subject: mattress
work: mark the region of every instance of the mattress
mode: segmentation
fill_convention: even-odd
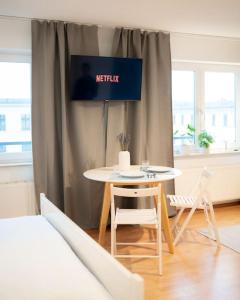
[[[105,288],[83,264],[63,238],[43,216],[30,216],[17,218],[0,220],[0,299],[3,300],[100,300],[114,300]]]

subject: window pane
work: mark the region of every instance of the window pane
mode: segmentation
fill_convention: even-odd
[[[31,149],[31,102],[30,98],[31,92],[31,68],[30,63],[0,62],[0,81],[1,85],[0,92],[0,152],[17,152],[28,151],[25,149]]]
[[[192,71],[188,71],[176,70],[172,72],[172,90],[173,112],[173,117],[174,139],[174,145],[176,146],[181,144],[184,142],[194,142],[194,136],[189,135],[187,130],[187,126],[190,125],[194,127],[195,125],[194,107],[195,105],[195,73]]]
[[[233,72],[205,72],[205,127],[208,132],[213,136],[215,141],[213,146],[218,147],[223,147],[227,143],[234,143],[235,141],[236,130],[235,111],[235,76]]]

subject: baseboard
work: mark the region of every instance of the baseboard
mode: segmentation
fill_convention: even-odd
[[[237,199],[233,200],[227,200],[223,202],[224,201],[214,202],[214,207],[218,208],[219,207],[226,207],[231,206],[240,205],[240,199]]]

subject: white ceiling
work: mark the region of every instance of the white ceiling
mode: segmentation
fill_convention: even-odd
[[[133,0],[43,0],[0,0],[0,15],[14,16],[72,21],[83,23],[88,23],[101,24],[107,26],[120,26],[158,29],[176,32],[195,33],[222,36],[240,37],[240,0]]]

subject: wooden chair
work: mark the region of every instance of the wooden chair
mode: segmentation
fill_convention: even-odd
[[[159,258],[159,273],[162,274],[162,247],[161,224],[161,186],[154,187],[148,188],[130,188],[115,187],[111,183],[111,254],[116,257],[123,258]],[[140,243],[117,243],[116,238],[116,230],[118,224],[155,224],[157,231],[157,237],[156,241],[152,242]],[[115,196],[135,198],[138,197],[154,197],[156,208],[148,209],[123,209],[115,208]],[[117,255],[117,245],[151,245],[156,243],[156,255]]]
[[[174,230],[178,227],[178,223],[183,213],[186,208],[191,209],[176,235],[174,241],[174,245],[176,245],[184,231],[196,209],[200,209],[204,211],[205,217],[208,224],[210,235],[214,234],[214,236],[218,246],[220,245],[220,241],[214,213],[213,205],[208,192],[208,187],[209,181],[213,174],[205,167],[202,172],[196,185],[192,192],[189,196],[171,195],[166,195],[170,201],[170,205],[175,207],[179,209],[179,211],[173,222],[172,229]]]

